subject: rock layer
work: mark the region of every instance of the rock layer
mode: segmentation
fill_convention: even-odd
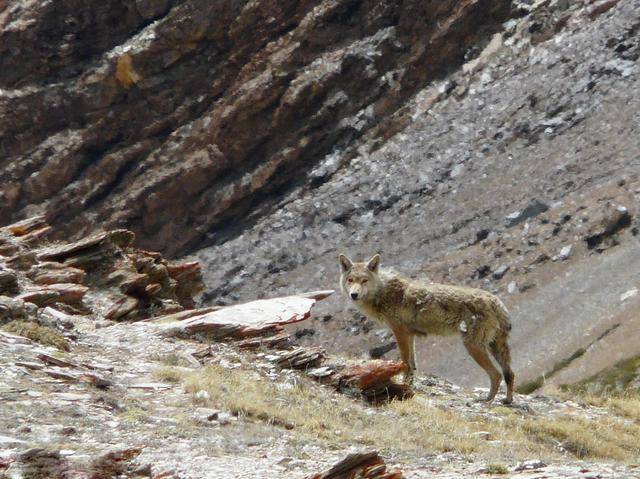
[[[137,249],[132,246],[135,236],[129,230],[115,230],[95,233],[72,243],[50,242],[34,232],[51,230],[42,217],[36,217],[0,228],[0,324],[15,320],[44,324],[48,322],[44,315],[62,315],[64,324],[64,311],[75,313],[94,313],[97,319],[122,320],[137,320],[160,314],[175,313],[194,306],[193,298],[203,287],[199,263],[194,262],[176,263],[167,261],[158,253]]]
[[[86,233],[97,224],[126,227],[137,233],[142,245],[173,255],[238,234],[237,218],[250,213],[259,215],[293,185],[322,183],[340,164],[317,170],[322,158],[341,158],[357,137],[383,123],[414,93],[461,62],[467,50],[488,36],[509,14],[509,1],[477,0],[422,2],[344,0],[306,1],[210,2],[205,0],[149,1],[127,4],[117,1],[68,1],[52,3],[19,1],[0,5],[0,197],[1,223],[38,210],[63,234]]]

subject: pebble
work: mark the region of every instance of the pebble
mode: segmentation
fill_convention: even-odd
[[[501,279],[506,273],[509,269],[509,266],[505,264],[502,264],[494,271],[492,275],[494,279]]]
[[[573,245],[566,245],[560,250],[559,257],[560,260],[564,260],[568,259],[571,255],[572,253]]]
[[[620,302],[623,302],[637,295],[639,291],[636,287],[632,289],[627,291],[620,296]]]

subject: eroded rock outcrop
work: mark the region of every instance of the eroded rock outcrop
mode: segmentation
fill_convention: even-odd
[[[96,233],[72,243],[50,242],[46,237],[51,229],[42,217],[35,217],[0,228],[0,324],[12,331],[67,349],[69,345],[56,330],[65,333],[65,314],[93,314],[96,320],[138,320],[161,314],[174,313],[193,307],[193,298],[203,287],[199,265],[193,262],[175,263],[167,261],[160,254],[133,248],[134,234],[127,230],[115,230]]]

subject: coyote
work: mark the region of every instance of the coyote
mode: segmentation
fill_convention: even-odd
[[[468,353],[488,373],[491,383],[489,394],[484,401],[493,401],[501,382],[501,375],[490,359],[489,351],[500,365],[507,387],[507,392],[503,403],[508,404],[513,401],[514,374],[510,366],[510,349],[507,341],[511,327],[507,309],[497,297],[483,290],[440,284],[431,284],[415,281],[379,271],[380,255],[376,254],[367,262],[355,263],[341,253],[339,259],[342,271],[340,279],[341,289],[362,313],[387,325],[393,332],[403,361],[408,367],[404,382],[411,385],[415,369],[414,339],[416,335],[437,335],[460,334]]]

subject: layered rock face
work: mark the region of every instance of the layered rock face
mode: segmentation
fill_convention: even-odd
[[[14,321],[25,321],[37,324],[47,324],[41,317],[57,313],[49,308],[45,315],[44,309],[50,306],[71,314],[92,314],[98,319],[114,321],[134,321],[155,316],[181,312],[194,306],[193,296],[199,293],[203,288],[200,265],[194,262],[180,263],[167,261],[158,253],[132,247],[135,235],[127,230],[115,230],[96,233],[72,243],[59,242],[52,244],[46,238],[52,229],[41,216],[28,219],[0,228],[0,325]]]
[[[202,0],[93,1],[31,2],[25,0],[0,3],[0,223],[41,212],[60,232],[82,234],[96,225],[123,226],[135,231],[144,246],[174,255],[236,235],[248,217],[274,205],[293,185],[320,184],[350,156],[344,153],[366,131],[385,122],[411,95],[461,62],[466,52],[507,18],[510,2],[477,0],[420,2],[332,0],[321,2],[297,1],[213,2]],[[331,159],[330,169],[313,170],[323,158]]]

